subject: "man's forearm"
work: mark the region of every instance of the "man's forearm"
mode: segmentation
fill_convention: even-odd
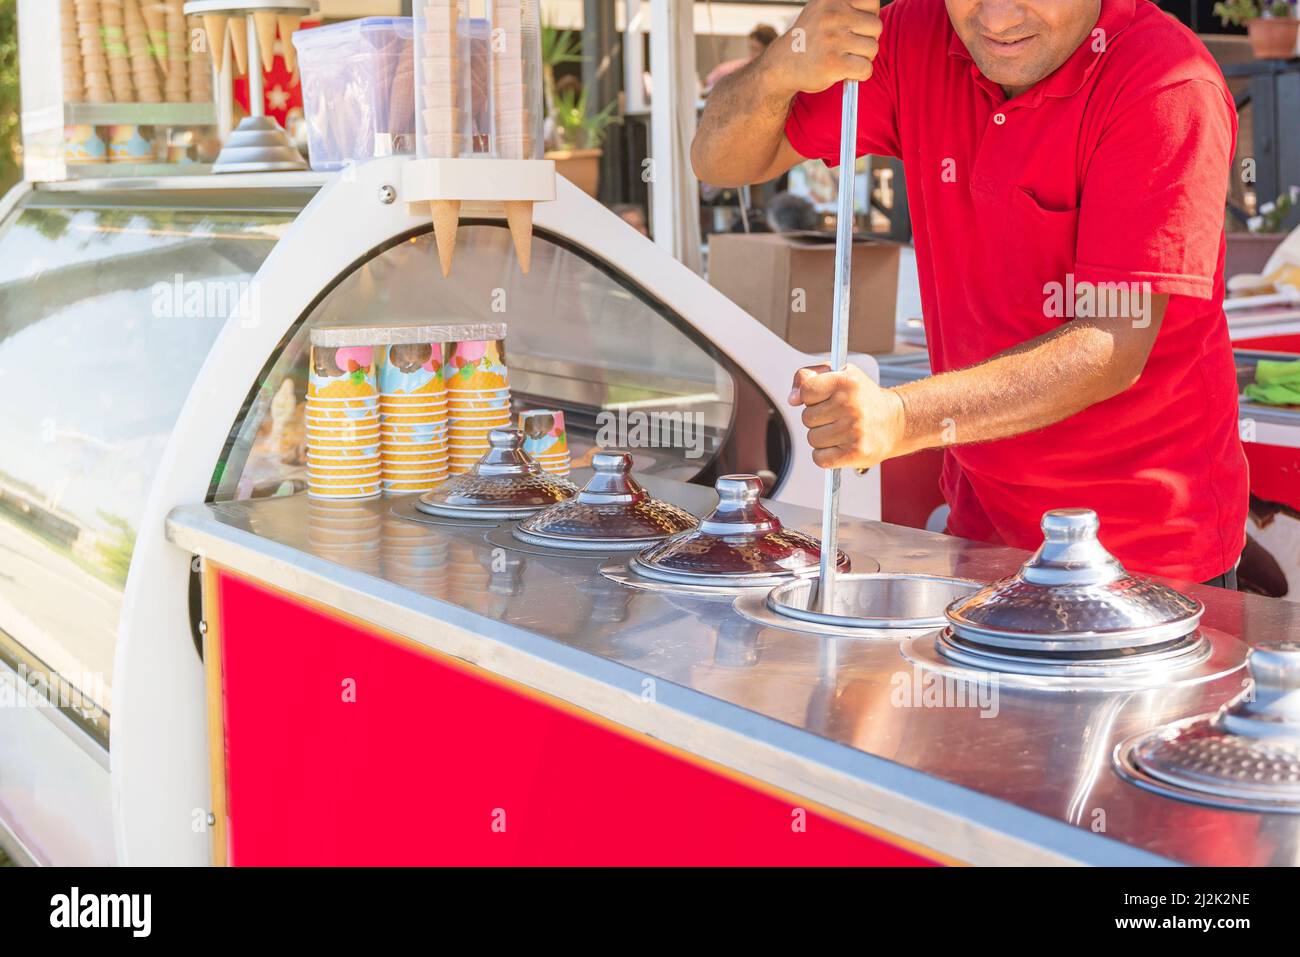
[[[927,448],[989,441],[1021,434],[1051,425],[1129,388],[1140,374],[1148,350],[1117,342],[1114,329],[1102,323],[1076,321],[978,365],[905,384],[892,389],[903,404],[904,433],[894,454],[901,455]]]
[[[701,180],[715,186],[739,186],[761,181],[775,164],[783,142],[785,122],[795,91],[782,85],[764,54],[718,83],[708,98],[691,150],[692,163],[696,174]]]

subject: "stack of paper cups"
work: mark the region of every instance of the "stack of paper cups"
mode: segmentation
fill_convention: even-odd
[[[526,159],[533,157],[532,124],[527,93],[523,47],[522,0],[492,0],[492,46],[494,131],[493,152],[496,157],[506,159]]]
[[[307,538],[312,551],[319,556],[362,572],[378,576],[381,572],[381,546],[383,519],[378,512],[360,502],[322,498],[309,499]]]
[[[453,342],[448,355],[445,373],[447,386],[450,445],[450,474],[456,475],[466,472],[489,450],[488,433],[494,429],[508,427],[511,421],[508,373],[505,363],[503,343],[498,340]]]
[[[565,477],[569,475],[571,467],[571,457],[568,445],[563,412],[559,410],[524,410],[519,415],[519,426],[524,435],[523,450],[546,471]]]
[[[317,498],[344,499],[364,498],[378,495],[380,490],[380,429],[379,404],[373,346],[338,345],[330,330],[317,330],[312,334],[311,364],[306,407],[308,494]]]
[[[434,332],[417,329],[389,330],[386,338],[406,340],[418,337],[420,341],[392,342],[381,347],[379,369],[382,476],[384,491],[394,493],[430,491],[448,477],[448,400],[443,377],[443,344],[434,340]]]
[[[420,59],[420,102],[423,140],[420,146],[420,156],[458,157],[465,148],[461,97],[462,73],[460,37],[462,12],[459,0],[415,0],[419,6],[418,28],[422,31],[418,38],[418,55]]]

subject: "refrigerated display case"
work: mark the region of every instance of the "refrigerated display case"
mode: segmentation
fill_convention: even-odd
[[[427,215],[400,200],[402,159],[391,157],[334,176],[300,173],[216,177],[134,178],[19,187],[6,198],[0,237],[0,365],[35,413],[0,420],[0,532],[8,539],[0,584],[0,646],[11,672],[90,692],[77,707],[0,712],[0,817],[33,859],[55,862],[204,861],[210,852],[197,809],[208,808],[198,580],[189,559],[164,540],[164,517],[174,505],[292,496],[304,487],[302,411],[310,330],[329,325],[506,322],[515,406],[563,409],[579,468],[591,450],[650,420],[683,426],[637,450],[637,471],[651,478],[706,486],[728,471],[761,473],[774,497],[812,506],[819,496],[820,473],[794,452],[799,412],[785,404],[781,384],[812,357],[796,353],[594,201],[562,182],[558,201],[537,206],[532,272],[520,274],[505,221],[485,214],[462,223],[456,269],[442,277]],[[847,482],[845,510],[869,517],[878,513],[878,482],[870,475]]]

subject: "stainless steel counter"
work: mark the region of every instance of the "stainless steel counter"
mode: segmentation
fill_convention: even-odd
[[[730,602],[683,598],[619,586],[597,574],[604,557],[568,558],[498,549],[484,541],[484,529],[403,523],[447,548],[453,559],[487,569],[487,588],[427,595],[318,556],[309,541],[308,499],[301,496],[175,509],[167,533],[176,546],[259,580],[326,604],[646,734],[961,861],[985,864],[1295,864],[1300,861],[1300,817],[1223,811],[1182,803],[1142,791],[1116,777],[1108,759],[1116,741],[1170,719],[1214,709],[1240,690],[1244,671],[1211,681],[1124,693],[1029,691],[1003,681],[984,707],[930,707],[922,695],[909,699],[916,674],[893,640],[835,640],[750,623],[732,611]],[[871,556],[887,571],[918,571],[992,581],[1015,570],[1025,553],[889,525],[845,520],[840,544],[851,557]],[[1300,634],[1300,605],[1196,586],[1183,587],[1207,605],[1204,627],[1254,644]],[[652,491],[700,514],[715,500],[710,490],[655,479]],[[818,513],[777,503],[771,506],[787,524],[816,534]],[[394,529],[393,498],[366,503]]]

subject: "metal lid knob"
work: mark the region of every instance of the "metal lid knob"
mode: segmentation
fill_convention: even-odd
[[[1031,583],[1043,585],[1082,585],[1107,583],[1124,575],[1123,566],[1103,547],[1098,538],[1100,523],[1095,510],[1081,508],[1048,510],[1042,517],[1041,528],[1044,534],[1044,542],[1023,568],[1023,578]]]
[[[1227,705],[1217,718],[1216,724],[1231,733],[1258,738],[1283,737],[1300,739],[1300,641],[1288,640],[1254,648],[1248,654],[1247,667],[1254,682],[1254,688]]]
[[[716,479],[715,487],[720,499],[718,505],[700,524],[700,531],[712,535],[745,535],[770,532],[780,527],[780,521],[760,503],[763,487],[762,480],[757,476],[752,474],[731,474]]]
[[[1246,662],[1255,684],[1216,713],[1189,718],[1132,737],[1117,747],[1112,760],[1120,774],[1139,786],[1163,794],[1211,806],[1266,812],[1300,814],[1300,642],[1289,640],[1253,649]]]
[[[593,476],[578,496],[578,501],[591,505],[630,505],[644,500],[647,496],[644,490],[631,476],[633,457],[629,453],[602,451],[592,457]]]
[[[493,429],[488,435],[489,450],[475,467],[474,471],[481,475],[527,475],[541,472],[541,468],[523,450],[524,435],[522,431],[516,428]]]

